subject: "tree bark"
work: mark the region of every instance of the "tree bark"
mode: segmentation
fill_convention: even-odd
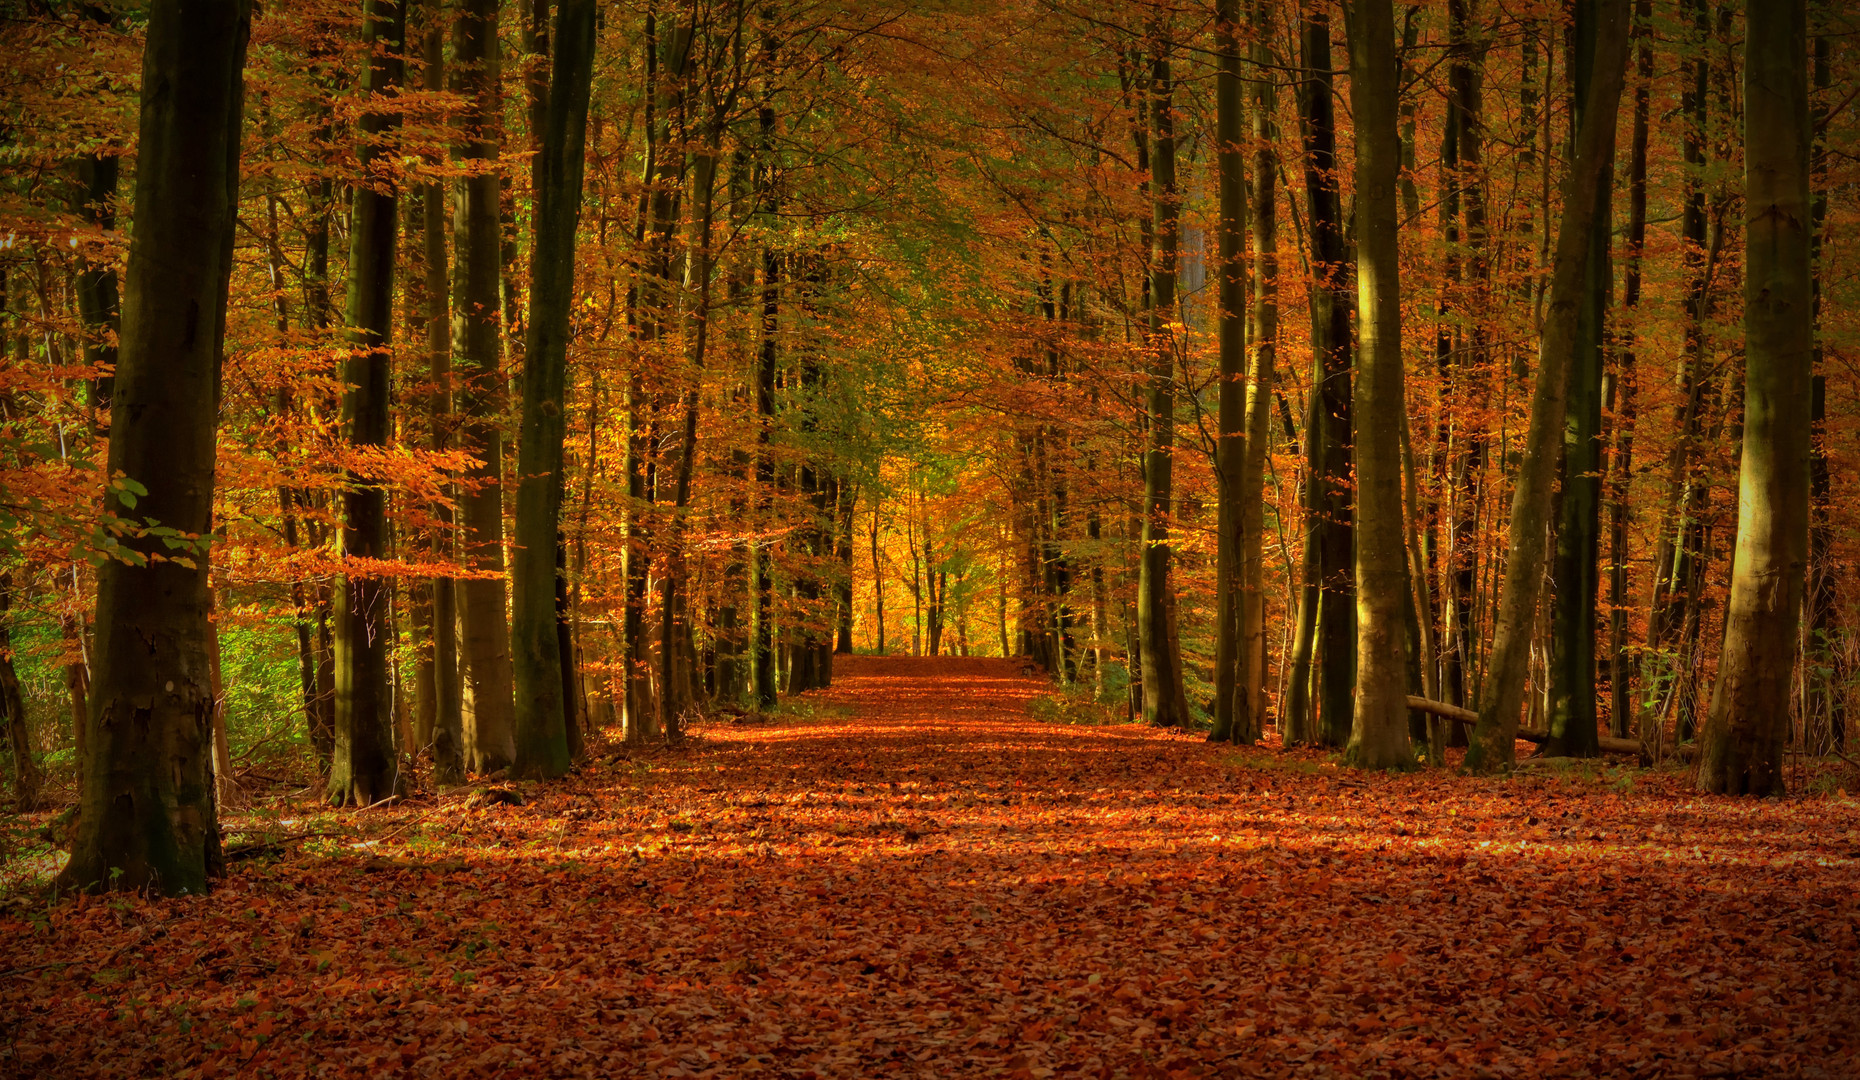
[[[7,743],[14,765],[14,811],[21,814],[36,811],[40,805],[44,774],[34,752],[19,680],[15,665],[15,647],[12,636],[12,610],[13,576],[11,570],[0,571],[0,718],[7,727]]]
[[[1356,586],[1357,590],[1357,695],[1346,761],[1370,769],[1411,768],[1416,761],[1408,738],[1406,648],[1403,627],[1406,588],[1400,448],[1404,401],[1397,204],[1400,145],[1397,135],[1397,86],[1392,5],[1386,0],[1362,0],[1352,6],[1349,33],[1351,96],[1356,126],[1356,220],[1359,353],[1354,405],[1357,482]]]
[[[498,0],[461,0],[453,26],[452,90],[462,99],[460,140],[453,150],[455,164],[464,171],[454,209],[453,341],[463,444],[475,453],[478,463],[467,471],[460,496],[461,556],[467,569],[486,575],[459,581],[460,662],[464,681],[463,725],[465,757],[470,767],[485,773],[510,766],[515,756],[513,675],[506,607],[502,417],[506,400],[500,369],[502,327],[500,306],[501,244],[499,157],[502,139],[498,35]]]
[[[374,104],[361,118],[357,163],[363,178],[354,188],[347,308],[351,352],[344,364],[343,418],[346,441],[355,448],[385,449],[391,437],[390,394],[395,263],[398,235],[396,179],[384,166],[394,159],[388,145],[401,121],[392,103],[401,89],[404,70],[405,5],[394,0],[367,0],[362,28],[367,62],[362,85]],[[389,557],[385,491],[380,477],[350,472],[345,478],[341,546],[345,570],[337,585],[335,624],[336,673],[335,742],[325,794],[332,805],[367,806],[405,790],[395,751],[392,690],[389,673],[391,636],[389,581],[373,565]]]
[[[1301,99],[1305,146],[1304,180],[1311,227],[1312,393],[1305,430],[1306,469],[1305,509],[1307,540],[1299,618],[1301,641],[1290,679],[1284,731],[1289,742],[1311,742],[1342,748],[1350,736],[1356,678],[1352,413],[1353,374],[1351,269],[1347,255],[1337,159],[1331,35],[1327,14],[1315,9],[1301,22],[1301,65],[1307,77]],[[1316,725],[1311,724],[1310,705],[1314,696],[1318,711]]]
[[[1277,167],[1274,122],[1276,104],[1270,47],[1272,0],[1254,0],[1253,57],[1257,76],[1252,87],[1253,162],[1252,191],[1253,273],[1250,361],[1246,390],[1246,431],[1239,500],[1243,515],[1238,557],[1242,579],[1239,612],[1240,655],[1233,742],[1249,744],[1260,739],[1265,725],[1265,680],[1264,484],[1270,435],[1278,330],[1277,289]]]
[[[518,450],[518,484],[514,550],[512,644],[516,695],[514,775],[545,778],[563,775],[570,766],[566,699],[556,607],[567,396],[567,343],[574,296],[575,234],[579,222],[595,32],[595,0],[561,0],[558,6],[553,66],[540,150],[523,389],[524,395]]]
[[[188,537],[205,537],[211,528],[219,374],[237,197],[244,59],[251,13],[246,0],[155,0],[150,8],[144,59],[132,243],[125,278],[125,304],[111,419],[109,473],[144,482],[148,493],[132,505],[116,487],[106,497],[106,512],[156,520]],[[156,536],[129,539],[125,559],[108,561],[99,571],[96,646],[87,753],[82,767],[79,823],[70,860],[58,878],[59,888],[201,893],[219,866],[219,837],[209,764],[212,709],[207,552],[201,546],[179,560]]]
[[[1709,51],[1709,7],[1701,0],[1682,0],[1681,10],[1692,17],[1692,33],[1687,45],[1696,50],[1681,98],[1681,112],[1686,118],[1683,140],[1685,186],[1681,216],[1682,261],[1685,273],[1683,300],[1685,335],[1679,378],[1680,399],[1672,416],[1675,435],[1666,463],[1665,492],[1655,533],[1655,552],[1640,689],[1643,700],[1640,719],[1643,742],[1652,747],[1663,733],[1664,716],[1679,667],[1674,654],[1683,644],[1691,586],[1703,539],[1685,511],[1696,504],[1694,460],[1701,442],[1706,379],[1703,374],[1704,331],[1715,252],[1707,249],[1706,146],[1711,66]]]
[[[424,185],[421,197],[426,310],[425,321],[430,388],[427,405],[431,449],[441,453],[452,449],[453,399],[451,319],[449,299],[444,185],[434,180]],[[457,621],[457,582],[448,575],[429,579],[432,619],[432,729],[430,733],[434,783],[453,786],[463,781],[465,766]],[[427,27],[423,43],[425,58],[425,89],[435,93],[445,88],[444,50],[445,34],[443,7],[437,0],[427,0],[426,11]],[[443,503],[437,509],[438,526],[432,539],[431,554],[436,562],[451,562],[456,552],[454,511]]]
[[[757,424],[755,472],[758,516],[766,529],[773,511],[775,468],[771,442],[774,419],[774,384],[779,345],[782,255],[770,240],[763,249],[759,353],[754,374]],[[773,631],[773,569],[771,545],[766,538],[756,541],[752,568],[754,603],[753,681],[756,704],[763,709],[773,708],[778,698],[778,664]],[[775,180],[774,143],[777,118],[771,103],[765,100],[758,110],[759,142],[755,181],[760,212],[772,223],[780,208],[780,193]],[[764,36],[763,61],[772,79],[778,51],[772,36]]]
[[[1552,579],[1555,583],[1550,653],[1547,754],[1588,758],[1599,753],[1595,645],[1599,575],[1601,483],[1605,464],[1601,429],[1604,388],[1603,340],[1608,307],[1612,296],[1612,236],[1613,146],[1598,183],[1571,369],[1564,427],[1562,475]],[[1575,112],[1574,129],[1580,126],[1594,78],[1595,42],[1602,0],[1583,0],[1576,6],[1572,58]]]
[[[1169,525],[1173,512],[1174,397],[1176,282],[1179,254],[1179,197],[1176,178],[1171,40],[1159,19],[1150,25],[1150,113],[1152,146],[1150,181],[1154,240],[1151,258],[1151,290],[1147,345],[1150,356],[1146,408],[1149,429],[1144,471],[1144,513],[1137,607],[1138,635],[1142,644],[1143,711],[1145,723],[1160,726],[1186,726],[1190,721],[1179,655],[1169,628],[1171,602]]]
[[[884,591],[884,578],[879,539],[881,524],[881,502],[875,491],[872,509],[872,524],[870,536],[875,600],[875,614],[877,635],[876,644],[876,653],[881,656],[887,655]],[[1007,656],[1004,621],[1003,638],[1003,656]]]
[[[117,360],[117,338],[120,328],[119,289],[116,269],[110,262],[84,259],[77,281],[77,296],[80,320],[84,331],[83,362],[91,371],[90,405],[93,417],[108,418]],[[114,203],[118,191],[119,158],[112,153],[80,156],[75,165],[82,216],[103,234],[116,229]]]
[[[1483,99],[1485,39],[1475,39],[1469,2],[1455,0],[1449,5],[1451,53],[1449,77],[1452,99],[1450,124],[1456,162],[1452,180],[1459,205],[1460,238],[1466,252],[1464,307],[1475,314],[1448,369],[1448,391],[1459,408],[1454,418],[1447,463],[1450,477],[1448,535],[1444,578],[1446,626],[1439,658],[1439,690],[1446,700],[1463,705],[1469,698],[1469,676],[1479,649],[1475,633],[1477,587],[1481,569],[1478,533],[1490,437],[1475,417],[1493,390],[1487,322],[1478,316],[1494,301],[1486,205],[1485,138]],[[1464,732],[1457,725],[1448,733],[1449,745],[1463,745]]]
[[[1614,413],[1613,452],[1609,465],[1609,649],[1610,733],[1623,739],[1630,734],[1633,709],[1627,637],[1628,576],[1627,569],[1627,537],[1637,406],[1636,352],[1647,219],[1647,179],[1651,92],[1654,75],[1651,23],[1651,0],[1636,0],[1634,35],[1638,45],[1628,187],[1629,219],[1625,241],[1621,307],[1623,314],[1615,339],[1615,367],[1605,405]]]
[[[1243,475],[1246,458],[1245,393],[1246,337],[1244,244],[1248,209],[1246,200],[1243,89],[1238,28],[1240,0],[1219,0],[1216,11],[1217,95],[1217,161],[1219,204],[1219,347],[1218,440],[1215,458],[1217,487],[1216,632],[1214,723],[1208,739],[1222,743],[1234,738],[1240,676],[1244,663],[1241,647],[1243,564],[1240,549],[1245,517]]]
[[[1820,272],[1829,198],[1830,162],[1827,127],[1831,109],[1831,43],[1825,27],[1818,27],[1813,45],[1814,132],[1810,166],[1815,273],[1814,313],[1817,337],[1812,405],[1810,573],[1808,645],[1811,651],[1804,712],[1807,718],[1825,717],[1830,747],[1840,752],[1846,749],[1846,695],[1842,686],[1848,666],[1835,638],[1839,627],[1837,572],[1833,553],[1832,474],[1827,449],[1825,350],[1822,337],[1823,293]]]
[[[1563,428],[1569,370],[1575,353],[1591,243],[1603,177],[1612,158],[1618,104],[1623,85],[1628,42],[1627,0],[1603,0],[1598,11],[1593,77],[1566,184],[1525,450],[1513,495],[1505,573],[1489,670],[1482,694],[1479,723],[1470,742],[1465,766],[1476,773],[1510,767],[1527,674],[1528,650],[1541,586],[1556,459],[1556,440]]]
[[[1759,796],[1784,793],[1783,763],[1808,548],[1810,428],[1814,341],[1806,17],[1804,0],[1755,0],[1748,4],[1744,45],[1745,243],[1745,386],[1737,538],[1721,659],[1702,741],[1698,783],[1701,791]]]

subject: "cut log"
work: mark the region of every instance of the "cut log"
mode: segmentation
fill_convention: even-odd
[[[1406,698],[1409,709],[1439,716],[1471,726],[1477,724],[1478,716],[1476,711],[1411,695]],[[1642,745],[1636,740],[1607,737],[1598,737],[1598,748],[1604,752],[1640,756]],[[1541,745],[1550,740],[1547,733],[1521,729],[1516,733],[1518,738]]]
[[[1407,699],[1407,705],[1410,710],[1428,713],[1470,725],[1477,723],[1478,715],[1476,711],[1453,705],[1428,699],[1423,697],[1410,695]]]

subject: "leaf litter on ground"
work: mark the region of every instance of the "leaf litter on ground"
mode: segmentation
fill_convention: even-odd
[[[705,724],[682,746],[601,749],[581,773],[553,783],[480,785],[355,815],[295,807],[290,828],[251,825],[253,849],[205,899],[14,898],[0,916],[0,1076],[1106,1076],[1853,1076],[1860,1067],[1860,981],[1855,978],[1860,807],[1846,795],[1756,802],[1697,797],[1682,772],[1542,768],[1504,780],[1349,773],[1319,752],[1218,748],[1182,731],[1037,722],[1028,707],[1052,688],[1001,660],[842,658],[835,688],[764,724]]]

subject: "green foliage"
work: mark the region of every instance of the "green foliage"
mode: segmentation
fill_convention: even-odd
[[[261,761],[298,760],[312,752],[303,713],[295,644],[287,621],[250,627],[225,627],[220,634],[222,684],[225,695],[228,742],[235,760]]]
[[[1097,699],[1100,704],[1109,705],[1122,705],[1127,699],[1130,677],[1128,666],[1123,661],[1107,660],[1102,669],[1102,688]]]
[[[1028,706],[1029,715],[1035,720],[1046,723],[1097,726],[1120,723],[1125,720],[1124,713],[1094,699],[1088,685],[1069,689],[1059,689],[1052,695],[1034,699]]]

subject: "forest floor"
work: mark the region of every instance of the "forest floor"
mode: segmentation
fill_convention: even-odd
[[[1052,690],[1003,660],[841,659],[836,686],[767,723],[704,724],[681,749],[607,750],[572,778],[523,787],[519,806],[461,792],[345,815],[279,802],[229,822],[233,870],[208,899],[13,897],[0,912],[0,1076],[1129,1076],[1860,1076],[1860,804],[1845,794],[1750,802],[1696,797],[1681,772],[1532,769],[1498,781],[1443,775],[1365,776],[1338,769],[1321,752],[1240,751],[1149,728],[1037,722],[1028,705]]]

